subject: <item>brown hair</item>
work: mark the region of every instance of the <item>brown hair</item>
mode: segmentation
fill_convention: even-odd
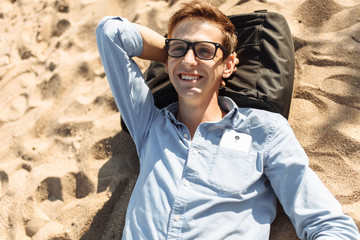
[[[170,37],[176,25],[180,22],[185,19],[202,19],[213,23],[219,27],[224,33],[224,40],[223,44],[229,54],[234,53],[237,43],[237,37],[235,33],[235,28],[231,21],[226,16],[224,13],[214,6],[208,3],[201,1],[196,0],[188,3],[184,3],[182,8],[175,12],[171,17],[169,21],[168,28],[168,33]]]

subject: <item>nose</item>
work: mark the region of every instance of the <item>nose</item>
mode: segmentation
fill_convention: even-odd
[[[192,47],[190,47],[184,56],[182,62],[183,65],[189,66],[193,66],[197,65],[197,61],[196,56]]]

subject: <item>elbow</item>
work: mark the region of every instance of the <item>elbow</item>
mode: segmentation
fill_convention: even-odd
[[[116,29],[111,22],[112,21],[108,21],[112,18],[108,17],[104,17],[100,22],[97,27],[95,31],[96,38],[98,42],[103,40],[105,38],[114,40],[116,33]]]

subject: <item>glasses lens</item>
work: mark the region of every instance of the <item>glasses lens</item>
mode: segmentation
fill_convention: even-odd
[[[216,47],[213,43],[203,42],[198,42],[197,44],[196,42],[195,49],[196,55],[201,59],[211,59],[215,56],[216,52]]]
[[[190,43],[182,40],[176,39],[168,39],[166,43],[167,51],[169,56],[177,58],[177,57],[181,57],[185,55],[190,46],[192,46],[196,56],[200,59],[206,60],[210,60],[213,59],[216,53],[217,47],[215,43],[209,42],[200,42]]]
[[[183,41],[179,40],[170,40],[168,43],[167,48],[168,54],[173,57],[179,57],[183,56],[186,52],[187,48],[187,43]]]

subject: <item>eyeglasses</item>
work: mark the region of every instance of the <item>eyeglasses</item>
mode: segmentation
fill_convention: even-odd
[[[175,58],[179,58],[185,55],[188,51],[191,46],[196,56],[196,57],[203,60],[210,60],[214,58],[216,54],[218,48],[219,48],[223,51],[224,55],[224,58],[227,54],[227,51],[224,46],[218,43],[211,42],[205,41],[194,42],[190,42],[180,39],[166,39],[165,42],[167,53],[170,56]]]

